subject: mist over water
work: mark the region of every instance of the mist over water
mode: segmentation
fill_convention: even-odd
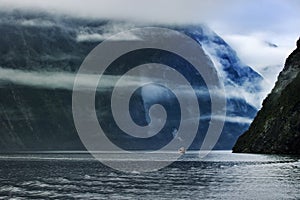
[[[228,151],[214,151],[201,161],[197,152],[189,152],[171,165],[158,171],[146,173],[131,172],[127,173],[116,171],[109,168],[92,158],[89,154],[77,152],[71,154],[66,152],[21,154],[0,154],[0,197],[10,197],[71,199],[75,198],[82,199],[126,199],[130,198],[139,199],[300,199],[300,158],[291,156],[256,155],[252,154],[233,154]],[[120,154],[116,160],[121,166],[124,161],[124,155]],[[160,162],[168,158],[166,153],[165,157],[160,157]],[[131,162],[138,162],[136,159]]]

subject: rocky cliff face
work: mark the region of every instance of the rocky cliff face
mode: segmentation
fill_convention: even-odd
[[[273,90],[264,101],[262,109],[258,113],[256,117],[248,130],[241,136],[239,138],[233,149],[233,152],[242,152],[265,153],[300,154],[300,78],[300,37],[297,43],[297,47],[287,59],[283,70],[280,74]]]
[[[73,18],[66,16],[60,16],[44,13],[32,13],[17,10],[13,12],[0,12],[0,132],[0,151],[37,150],[84,150],[74,125],[72,114],[72,97],[73,79],[85,56],[99,43],[109,36],[120,31],[129,29],[135,26],[127,22]],[[252,96],[256,98],[261,90],[260,86],[263,78],[248,66],[241,62],[232,48],[221,38],[207,27],[202,25],[188,26],[169,27],[186,34],[202,45],[217,65],[219,71],[223,72],[225,88],[228,93],[233,90],[238,91],[240,95],[232,95],[227,97],[227,120],[220,138],[215,149],[231,149],[237,137],[249,127],[249,121],[253,119],[257,111],[255,105],[249,103],[245,97]],[[153,93],[145,93],[141,94],[137,93],[136,98],[132,99],[132,104],[138,106],[132,117],[138,124],[143,125],[147,122],[146,108],[158,101],[170,108],[172,118],[166,126],[165,134],[156,140],[164,144],[173,138],[173,131],[178,127],[172,123],[180,117],[179,112],[174,110],[174,106],[166,96],[161,95],[152,100]],[[117,137],[120,130],[116,128],[109,112],[110,106],[109,91],[97,91],[96,104],[98,119],[105,119],[104,125],[108,129],[112,140],[117,144],[141,147],[150,146],[154,148],[160,147],[158,142],[133,140],[129,140],[127,136]],[[132,59],[127,59],[126,63],[142,61],[146,58],[151,59],[149,63],[163,62],[170,66],[176,66],[178,70],[184,71],[186,75],[194,85],[200,88],[199,75],[195,76],[194,71],[184,70],[186,65],[170,55],[166,55],[159,52],[143,51],[143,54],[132,54]],[[198,97],[203,117],[198,133],[190,148],[198,149],[208,126],[210,114],[210,108],[207,104],[205,96],[199,93]]]

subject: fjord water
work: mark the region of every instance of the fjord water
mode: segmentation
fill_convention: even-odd
[[[167,167],[154,172],[142,173],[135,172],[129,173],[120,172],[107,167],[87,154],[80,152],[52,152],[5,154],[0,154],[0,200],[9,197],[20,199],[34,198],[41,199],[49,198],[60,199],[176,199],[300,199],[300,158],[295,156],[273,155],[239,154],[234,154],[229,151],[213,151],[203,159],[199,157],[198,152],[189,152],[182,156],[179,160]],[[114,159],[122,165],[124,154],[118,154],[119,158],[114,154]],[[155,162],[160,162],[169,157],[160,155],[160,160]],[[132,158],[132,162],[143,162],[143,159],[137,161]]]

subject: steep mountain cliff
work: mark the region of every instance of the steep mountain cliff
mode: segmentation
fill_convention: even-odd
[[[293,154],[300,154],[300,78],[300,37],[297,43],[297,47],[287,59],[283,70],[280,74],[273,90],[264,101],[262,109],[258,113],[253,122],[250,126],[249,130],[239,137],[239,138],[233,149],[233,152],[243,152],[266,153]]]
[[[0,128],[0,150],[80,150],[84,149],[75,128],[72,115],[72,93],[73,81],[77,70],[87,54],[103,40],[115,33],[139,26],[128,23],[107,20],[81,19],[43,13],[33,13],[16,10],[12,12],[0,12]],[[251,68],[240,61],[235,52],[225,41],[203,24],[196,26],[186,26],[168,27],[182,32],[188,35],[202,45],[215,63],[218,69],[224,76],[224,83],[227,94],[227,117],[222,134],[215,148],[220,149],[231,149],[238,136],[248,128],[250,122],[254,117],[257,111],[255,103],[247,98],[259,99],[260,86],[263,78]],[[126,137],[114,137],[119,130],[114,129],[110,114],[106,112],[109,108],[109,91],[98,92],[96,97],[98,118],[106,119],[104,124],[111,134],[111,139],[130,147],[137,143],[141,148],[150,143],[154,148],[158,148],[159,143],[149,141],[141,142],[134,140],[126,143]],[[132,54],[132,62],[149,58],[153,62],[162,61],[183,71],[195,85],[201,86],[193,71],[183,70],[186,65],[179,60],[174,58],[170,55],[164,55],[159,52],[148,52]],[[150,97],[154,94],[149,92],[149,95],[138,93],[132,103],[138,106],[138,112],[133,113],[133,117],[137,123],[142,125],[146,123],[146,111],[142,109],[158,101],[173,109],[173,106],[165,96],[158,96],[154,101]],[[210,111],[204,96],[198,96],[204,109],[200,110],[209,117],[201,119],[203,123],[191,148],[199,148],[201,141],[209,123]],[[166,126],[165,132],[158,141],[165,143],[173,137],[172,133],[177,127],[171,123]],[[170,109],[175,120],[180,115],[176,110]],[[232,91],[237,91],[233,95]]]

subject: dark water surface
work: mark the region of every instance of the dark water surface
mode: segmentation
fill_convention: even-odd
[[[198,152],[191,152],[184,155],[180,160],[165,168],[154,172],[144,173],[135,172],[131,173],[120,172],[109,168],[92,158],[88,154],[78,153],[64,153],[60,152],[52,153],[0,154],[0,199],[12,198],[17,199],[300,199],[300,158],[291,156],[258,155],[250,154],[233,154],[228,151],[213,151],[204,159],[200,159]]]

